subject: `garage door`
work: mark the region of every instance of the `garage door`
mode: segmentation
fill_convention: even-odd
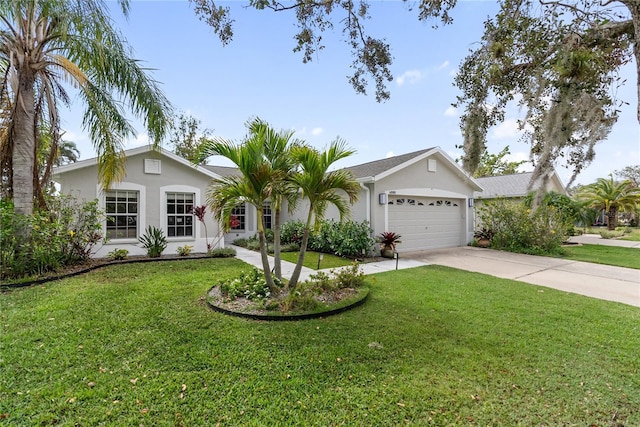
[[[442,248],[460,246],[462,233],[464,229],[463,212],[464,200],[460,199],[432,198],[397,196],[390,196],[388,204],[388,222],[389,230],[402,235],[401,242],[396,249],[400,252],[416,250]]]

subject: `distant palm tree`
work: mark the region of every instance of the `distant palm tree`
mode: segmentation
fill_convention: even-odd
[[[351,155],[355,152],[346,148],[346,144],[343,140],[339,139],[330,144],[326,151],[320,152],[314,148],[307,146],[297,146],[292,149],[292,157],[299,166],[299,171],[291,177],[292,183],[303,192],[301,196],[309,201],[309,209],[305,225],[301,247],[296,265],[289,282],[289,288],[294,289],[298,282],[304,260],[311,227],[315,216],[316,221],[324,217],[329,204],[334,205],[338,210],[341,220],[350,213],[350,206],[357,201],[360,188],[352,173],[344,169],[329,171],[330,167],[336,162]],[[340,193],[344,192],[348,198],[348,202]]]
[[[600,178],[594,183],[586,186],[581,189],[577,196],[579,199],[583,200],[593,208],[604,211],[607,218],[607,230],[614,230],[617,225],[618,213],[625,211],[634,211],[640,202],[640,188],[634,187],[632,181],[626,180],[619,182],[615,182],[611,174],[609,179]]]
[[[155,81],[148,76],[137,60],[133,59],[129,48],[120,33],[113,27],[105,3],[99,0],[13,0],[0,2],[0,71],[2,78],[0,89],[0,104],[8,109],[5,137],[10,141],[2,147],[10,147],[12,177],[5,180],[12,184],[15,212],[29,214],[33,209],[34,187],[34,170],[36,163],[38,128],[43,124],[49,127],[55,147],[60,137],[59,103],[69,106],[70,98],[62,83],[68,83],[77,90],[86,107],[83,122],[87,129],[98,154],[98,178],[105,188],[124,176],[123,140],[136,133],[124,114],[122,103],[128,104],[135,115],[142,119],[153,142],[157,143],[162,139],[169,124],[170,105]],[[130,0],[118,0],[124,15],[128,14]]]
[[[272,291],[276,290],[268,259],[264,225],[262,220],[265,202],[270,198],[272,181],[278,181],[280,172],[273,169],[265,159],[264,133],[267,129],[261,128],[249,134],[242,143],[237,145],[227,140],[220,138],[215,138],[205,141],[200,148],[200,152],[203,158],[215,155],[220,155],[232,161],[238,168],[241,173],[240,176],[223,177],[213,183],[207,190],[207,201],[212,210],[214,217],[228,229],[230,220],[234,209],[238,204],[247,202],[255,207],[257,212],[257,227],[262,263],[266,281]]]

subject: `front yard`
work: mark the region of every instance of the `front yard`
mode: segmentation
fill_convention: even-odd
[[[209,310],[202,301],[212,282],[235,275],[246,265],[235,259],[208,259],[116,266],[50,284],[0,294],[0,425],[270,425],[640,425],[640,360],[636,351],[640,328],[640,309],[473,273],[435,266],[389,272],[367,279],[371,290],[369,302],[355,310],[324,319],[296,322],[258,322],[229,317]]]

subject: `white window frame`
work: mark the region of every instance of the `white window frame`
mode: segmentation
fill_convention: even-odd
[[[99,200],[100,208],[106,213],[106,197],[108,191],[134,191],[138,192],[139,199],[138,200],[138,238],[145,233],[146,225],[146,187],[135,183],[127,182],[113,183],[110,188],[106,189],[99,185],[98,184],[97,191],[100,195]],[[116,243],[122,244],[125,243],[137,243],[139,239],[125,238],[121,239],[115,238],[108,240],[107,244]],[[106,214],[102,226],[102,232],[105,237],[107,234],[107,225]]]
[[[236,207],[243,206],[244,208],[244,227],[242,228],[235,229],[231,228],[229,229],[229,233],[240,233],[245,232],[249,229],[247,228],[248,224],[248,204],[245,202],[241,202],[236,205]],[[232,212],[231,216],[236,216]]]
[[[160,205],[159,209],[160,215],[160,226],[166,236],[168,236],[168,224],[167,219],[168,215],[167,208],[167,193],[194,193],[194,207],[201,205],[201,189],[197,187],[182,185],[169,185],[160,187],[159,196]],[[200,238],[200,222],[194,214],[193,224],[194,230],[194,236],[181,236],[167,237],[168,241],[193,241]]]

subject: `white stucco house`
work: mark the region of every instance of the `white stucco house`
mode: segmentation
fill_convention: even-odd
[[[213,179],[238,173],[235,168],[216,166],[195,166],[186,160],[161,148],[156,150],[146,146],[126,151],[126,177],[107,190],[99,186],[97,176],[97,159],[90,159],[56,168],[54,172],[54,179],[60,186],[61,193],[73,195],[81,200],[98,199],[100,206],[106,213],[104,232],[109,240],[94,256],[104,256],[115,248],[127,249],[131,255],[145,253],[137,241],[148,225],[161,228],[170,241],[165,253],[175,253],[177,246],[193,245],[196,252],[204,252],[206,248],[205,227],[190,213],[192,207],[206,204],[206,189]],[[366,220],[370,223],[375,235],[385,231],[393,231],[402,235],[402,244],[397,247],[400,252],[465,245],[472,240],[474,227],[473,197],[483,189],[478,181],[472,178],[438,147],[435,147],[350,167],[361,187],[359,200],[352,207],[352,219],[359,222]],[[234,213],[240,224],[224,236],[208,211],[206,222],[209,242],[221,247],[239,237],[248,237],[256,234],[256,209],[246,204],[237,206]],[[303,201],[292,215],[285,211],[283,221],[305,217],[306,206]],[[268,228],[273,223],[271,209],[266,205],[264,223]],[[327,218],[338,218],[336,210],[328,209]]]

